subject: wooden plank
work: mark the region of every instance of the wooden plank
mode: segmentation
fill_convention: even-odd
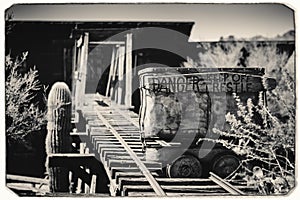
[[[132,126],[132,124],[128,121],[113,120],[110,120],[110,124],[113,126]]]
[[[160,186],[167,192],[170,193],[179,193],[177,192],[184,193],[199,193],[199,195],[202,195],[204,193],[211,193],[219,195],[219,193],[225,193],[225,190],[221,187],[217,185],[207,186],[191,186],[187,185],[181,186],[175,186],[164,185]],[[128,196],[128,192],[131,191],[142,193],[152,191],[154,190],[149,186],[145,185],[124,185],[122,189],[123,193],[124,196]]]
[[[74,96],[72,100],[73,103],[74,101],[74,105],[71,106],[74,106],[75,111],[78,110],[78,104],[77,102],[78,96],[77,92],[79,89],[78,90],[80,82],[79,80],[80,76],[79,78],[80,71],[82,52],[82,48],[80,47],[75,47],[78,48],[76,59],[76,69],[73,73],[74,91]]]
[[[92,176],[90,182],[85,182],[84,189],[86,194],[88,194],[90,190],[90,185],[92,181]],[[85,166],[82,167],[85,168],[86,173],[89,174],[90,174],[90,170],[89,167]],[[87,147],[85,147],[84,153],[87,154],[89,154],[89,148]]]
[[[88,49],[89,33],[85,32],[83,38],[83,44],[80,51],[80,57],[78,73],[78,78],[76,81],[75,101],[76,105],[76,109],[82,107],[84,102],[82,101],[85,99],[81,98],[84,96],[85,90],[86,81],[87,65],[88,53]]]
[[[114,90],[115,85],[113,84],[115,84],[116,74],[118,66],[118,58],[120,53],[119,46],[117,46],[116,54],[114,59],[115,59],[113,70],[112,75],[111,82],[114,83],[110,85],[110,100],[115,100],[115,93],[118,92]]]
[[[112,51],[112,55],[111,60],[110,69],[108,79],[106,90],[105,96],[108,97],[109,95],[110,88],[111,82],[112,77],[115,65],[114,64],[115,60],[115,56],[116,52],[114,51],[116,51],[114,47],[113,47]]]
[[[169,146],[169,147],[172,146],[168,143],[162,140],[155,140],[158,144],[164,147]]]
[[[131,126],[127,125],[121,125],[117,126],[114,127],[112,126],[113,127],[115,131],[124,131],[122,132],[126,131],[128,135],[129,134],[132,134],[129,132],[134,131],[138,131],[138,129],[137,128],[130,125]]]
[[[118,141],[115,137],[111,136],[107,135],[109,136],[93,136],[93,139],[96,140],[107,141],[111,141],[115,142]],[[123,139],[127,142],[141,142],[139,137],[137,136],[124,136]]]
[[[137,167],[137,165],[134,161],[130,160],[114,160],[110,159],[109,161],[108,159],[108,166],[112,168],[113,167]],[[143,162],[146,167],[153,168],[162,168],[162,164],[157,162],[145,161]]]
[[[117,147],[119,148],[103,147],[105,148],[97,149],[98,153],[102,156],[100,157],[103,157],[105,152],[125,152],[127,151],[123,148],[121,148]],[[132,150],[136,153],[141,153],[144,151],[141,149],[134,149]]]
[[[174,185],[179,186],[183,185],[196,186],[201,186],[216,185],[212,180],[205,178],[161,178],[159,177],[155,179],[162,185]],[[120,181],[124,181],[123,184],[136,184],[147,185],[147,180],[143,177],[136,178],[134,177],[127,177],[123,179],[120,179]]]
[[[67,48],[63,48],[63,78],[64,82],[67,82],[67,57],[68,57],[67,53],[67,51],[68,53]]]
[[[76,198],[81,197],[86,198],[87,196],[86,194],[82,193],[48,193],[44,196],[49,197],[71,197]],[[93,194],[89,194],[88,197],[109,197],[109,194],[103,193],[97,193]]]
[[[219,191],[225,191],[221,186],[217,185],[161,185],[161,187],[169,191],[174,191],[172,192],[179,191],[181,192],[186,191],[194,191],[192,192],[200,191],[215,192],[215,188],[216,189]],[[138,182],[126,182],[126,180],[124,180],[127,184],[125,184],[124,183],[123,188],[131,188],[133,189],[152,190],[151,186],[149,185],[139,185],[142,183]],[[123,179],[122,182],[120,179],[120,183],[123,182]],[[126,185],[129,184],[128,183],[133,185]]]
[[[132,87],[132,33],[128,33],[127,35],[126,33],[126,79],[125,88],[126,86],[125,93],[125,105],[128,107],[132,106],[131,105]]]
[[[137,128],[131,127],[135,129],[133,130],[124,130],[122,129],[118,131],[120,134],[125,134],[133,136],[136,136],[140,134],[140,132]]]
[[[23,183],[29,183],[44,184],[48,184],[49,182],[49,180],[45,179],[32,177],[16,175],[7,174],[6,177],[7,181],[11,181]]]
[[[131,118],[126,112],[122,112],[120,109],[116,108],[115,107],[116,112],[117,110],[120,115],[121,115],[130,122],[137,128],[139,128],[139,122]]]
[[[5,185],[9,188],[13,190],[22,191],[29,191],[37,193],[48,193],[49,191],[44,189],[40,189],[36,188],[31,185],[27,184],[29,185],[22,183],[8,183]]]
[[[125,42],[123,41],[90,41],[89,44],[94,45],[125,45]]]
[[[74,103],[75,97],[75,86],[76,84],[75,73],[77,70],[77,51],[76,40],[74,40],[74,42],[72,54],[73,54],[72,57],[72,86],[71,90],[72,102],[72,113],[75,113],[75,101]],[[77,120],[76,123],[78,122]]]
[[[230,193],[234,195],[245,195],[245,193],[240,190],[236,187],[235,187],[229,183],[227,182],[226,181],[215,174],[211,172],[210,171],[210,176],[209,178],[217,184],[221,186],[223,188]]]
[[[131,159],[131,158],[127,152],[115,152],[107,151],[105,152],[104,153],[103,158],[106,160],[108,160],[108,158],[111,159],[115,159],[120,158],[129,160],[127,159]],[[142,160],[145,158],[145,154],[141,153],[136,153],[138,157]]]
[[[124,84],[123,80],[124,70],[125,72],[124,67],[124,62],[125,56],[124,58],[125,51],[125,47],[123,46],[120,47],[120,52],[118,64],[119,64],[118,69],[118,90],[117,99],[115,99],[118,104],[122,104],[124,102],[123,98]]]
[[[112,167],[111,170],[111,175],[114,180],[116,172],[124,172],[128,173],[133,172],[141,172],[141,170],[137,167],[127,167],[129,168],[123,167]],[[162,171],[162,169],[160,168],[147,168],[147,169],[151,175],[152,177],[152,173],[155,172]],[[151,187],[152,189],[152,186],[148,186]]]
[[[166,192],[167,196],[170,197],[186,197],[209,196],[216,196],[216,193],[208,193],[190,192],[175,192],[177,193],[171,192]],[[125,196],[132,197],[152,197],[156,196],[154,192],[148,191],[142,191],[144,192],[136,191],[127,191],[127,195]],[[227,196],[232,195],[228,193],[218,192],[217,195],[220,196]]]
[[[91,194],[95,194],[96,190],[96,184],[97,176],[96,175],[92,175],[92,177],[90,189],[89,193]]]
[[[82,192],[82,179],[80,178],[78,178],[77,185],[75,193],[78,194]]]
[[[106,148],[121,149],[125,147],[121,144],[117,145],[118,144],[96,144],[96,146],[98,150],[102,148]],[[133,145],[129,147],[132,149],[142,149],[142,145]]]
[[[141,178],[145,176],[140,172],[125,172],[119,171],[121,172],[116,172],[115,174],[116,184],[119,184],[119,180],[122,178],[126,179],[131,178]],[[152,176],[157,177],[159,176],[156,172],[152,172]]]
[[[75,167],[71,167],[70,170],[73,174],[76,174],[76,178],[77,176],[80,180],[80,184],[79,184],[81,188],[81,184],[82,183],[88,184],[87,185],[89,186],[91,183],[92,175],[88,172],[82,167],[79,166]]]
[[[131,160],[132,161],[131,157],[128,155],[111,155],[113,154],[105,156],[105,159],[106,161],[111,160],[109,161],[114,160],[120,160],[127,161]],[[145,162],[146,160],[145,156],[137,156],[141,159],[140,160]]]
[[[75,136],[82,137],[86,137],[89,135],[85,132],[70,132],[70,136],[73,137],[77,137]]]
[[[120,145],[122,144],[118,141],[111,141],[105,140],[107,141],[100,140],[98,140],[96,141],[98,145],[101,144],[109,144],[116,145]],[[133,146],[139,146],[143,144],[139,141],[131,141],[126,143],[128,143],[128,145]]]
[[[69,153],[57,153],[55,154],[50,154],[48,155],[49,161],[49,166],[62,166],[75,165],[73,164],[80,165],[84,165],[93,166],[95,163],[95,154],[87,154]]]

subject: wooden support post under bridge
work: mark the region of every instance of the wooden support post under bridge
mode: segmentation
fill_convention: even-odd
[[[80,58],[77,63],[77,69],[75,95],[75,105],[76,109],[82,107],[83,103],[83,97],[85,93],[86,79],[87,67],[88,51],[89,35],[90,34],[85,32],[82,41],[83,39],[83,43],[78,54],[79,58]]]
[[[132,33],[128,33],[126,36],[126,81],[125,85],[126,89],[125,90],[125,104],[127,107],[131,107],[132,101],[131,103],[132,89]]]

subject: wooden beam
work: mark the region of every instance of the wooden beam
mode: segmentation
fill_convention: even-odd
[[[96,190],[96,184],[97,176],[96,175],[92,175],[91,184],[90,185],[90,189],[89,193],[91,194],[95,194]]]
[[[125,42],[123,41],[92,41],[90,42],[89,43],[89,44],[94,45],[125,45]]]
[[[88,194],[90,190],[90,186],[92,179],[91,175],[90,177],[89,175],[90,179],[89,182],[85,182],[84,188],[84,192],[87,194]],[[84,166],[82,167],[85,168],[86,173],[89,174],[90,174],[90,169],[88,167]],[[85,147],[85,154],[89,154],[89,148],[87,147]]]
[[[49,161],[49,166],[54,166],[52,167],[59,166],[63,166],[65,167],[77,165],[80,166],[89,166],[93,167],[94,164],[95,166],[95,154],[87,154],[69,153],[57,153],[55,154],[50,154],[48,155]]]
[[[83,97],[85,93],[86,79],[87,68],[88,50],[89,33],[84,33],[83,41],[83,45],[81,47],[80,54],[80,58],[78,72],[78,78],[76,82],[76,86],[75,97],[76,108],[80,108],[79,109],[83,106],[84,101]]]
[[[75,66],[74,68],[72,80],[73,80],[73,91],[74,95],[72,101],[72,106],[74,107],[75,111],[78,110],[78,100],[77,102],[78,96],[77,92],[78,90],[79,80],[79,76],[80,64],[82,53],[82,48],[76,46],[77,52],[76,50]],[[77,41],[74,42],[77,43]]]
[[[114,97],[116,91],[114,90],[116,75],[118,65],[118,61],[117,57],[118,58],[120,53],[119,50],[119,46],[117,46],[116,54],[114,59],[115,59],[114,65],[113,69],[112,76],[111,80],[112,84],[110,84],[110,99],[112,100],[116,99]]]
[[[75,98],[75,84],[76,80],[74,78],[74,74],[77,69],[77,62],[76,64],[77,58],[77,50],[76,41],[75,39],[73,46],[74,44],[72,52],[73,55],[72,56],[72,86],[71,90],[72,96],[72,112],[75,112],[75,106],[74,102]]]
[[[76,173],[76,177],[80,178],[81,181],[86,184],[89,185],[91,184],[92,176],[92,175],[87,172],[83,169],[81,167],[77,166],[78,167],[74,167],[70,168],[70,172],[71,170],[75,175]]]
[[[110,68],[108,79],[106,90],[106,92],[105,96],[108,97],[109,95],[110,88],[111,84],[111,81],[114,69],[115,58],[116,50],[114,46],[112,50],[112,54]]]
[[[125,48],[126,47],[122,46],[120,48],[119,60],[118,63],[119,61],[118,70],[118,98],[116,100],[118,104],[122,104],[124,102],[123,93],[124,83],[123,79],[124,71],[124,61]]]
[[[235,187],[229,183],[227,182],[226,181],[215,174],[211,172],[210,171],[210,175],[209,179],[210,179],[220,186],[225,190],[234,195],[245,195],[245,193],[240,190],[236,187]]]
[[[63,198],[67,197],[76,198],[80,197],[87,198],[87,195],[83,193],[47,193],[43,196],[48,197],[65,197]],[[103,193],[97,193],[93,194],[89,194],[88,197],[109,197],[109,194]]]
[[[7,174],[6,177],[7,180],[16,182],[29,183],[43,184],[47,184],[50,182],[46,179],[38,178],[25,176],[15,175]]]
[[[126,85],[125,96],[125,105],[129,107],[131,106],[132,87],[132,33],[128,33],[126,36],[126,80],[125,87]]]
[[[22,191],[30,191],[36,193],[46,193],[50,192],[48,190],[36,188],[31,185],[27,185],[23,183],[8,183],[5,185],[9,188],[13,190]]]

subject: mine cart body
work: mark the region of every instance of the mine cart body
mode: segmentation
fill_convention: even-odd
[[[200,160],[204,160],[209,166],[213,165],[212,161],[221,156],[225,157],[230,154],[232,159],[237,159],[232,162],[238,163],[238,159],[231,151],[208,142],[199,142],[199,138],[207,137],[212,138],[220,137],[214,133],[213,129],[217,129],[223,131],[227,130],[231,127],[226,123],[225,116],[228,113],[236,114],[238,109],[233,94],[236,94],[240,99],[242,103],[246,103],[247,99],[251,98],[255,104],[258,100],[260,91],[264,95],[266,90],[273,89],[276,84],[275,80],[270,78],[264,78],[264,68],[167,68],[148,68],[139,72],[141,101],[140,114],[140,127],[146,150],[147,159],[153,160],[159,160],[168,165],[182,155],[190,154]],[[160,141],[161,146],[153,146],[154,141]]]

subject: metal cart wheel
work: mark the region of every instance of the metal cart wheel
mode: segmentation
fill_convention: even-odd
[[[178,158],[171,164],[167,166],[167,173],[168,177],[173,178],[197,178],[202,176],[202,166],[199,160],[195,157],[191,155],[183,155]]]
[[[224,178],[231,174],[234,170],[236,170],[239,165],[239,161],[238,157],[232,154],[225,154],[221,155],[216,155],[216,158],[213,160],[212,165],[212,172],[216,174],[222,178]]]

